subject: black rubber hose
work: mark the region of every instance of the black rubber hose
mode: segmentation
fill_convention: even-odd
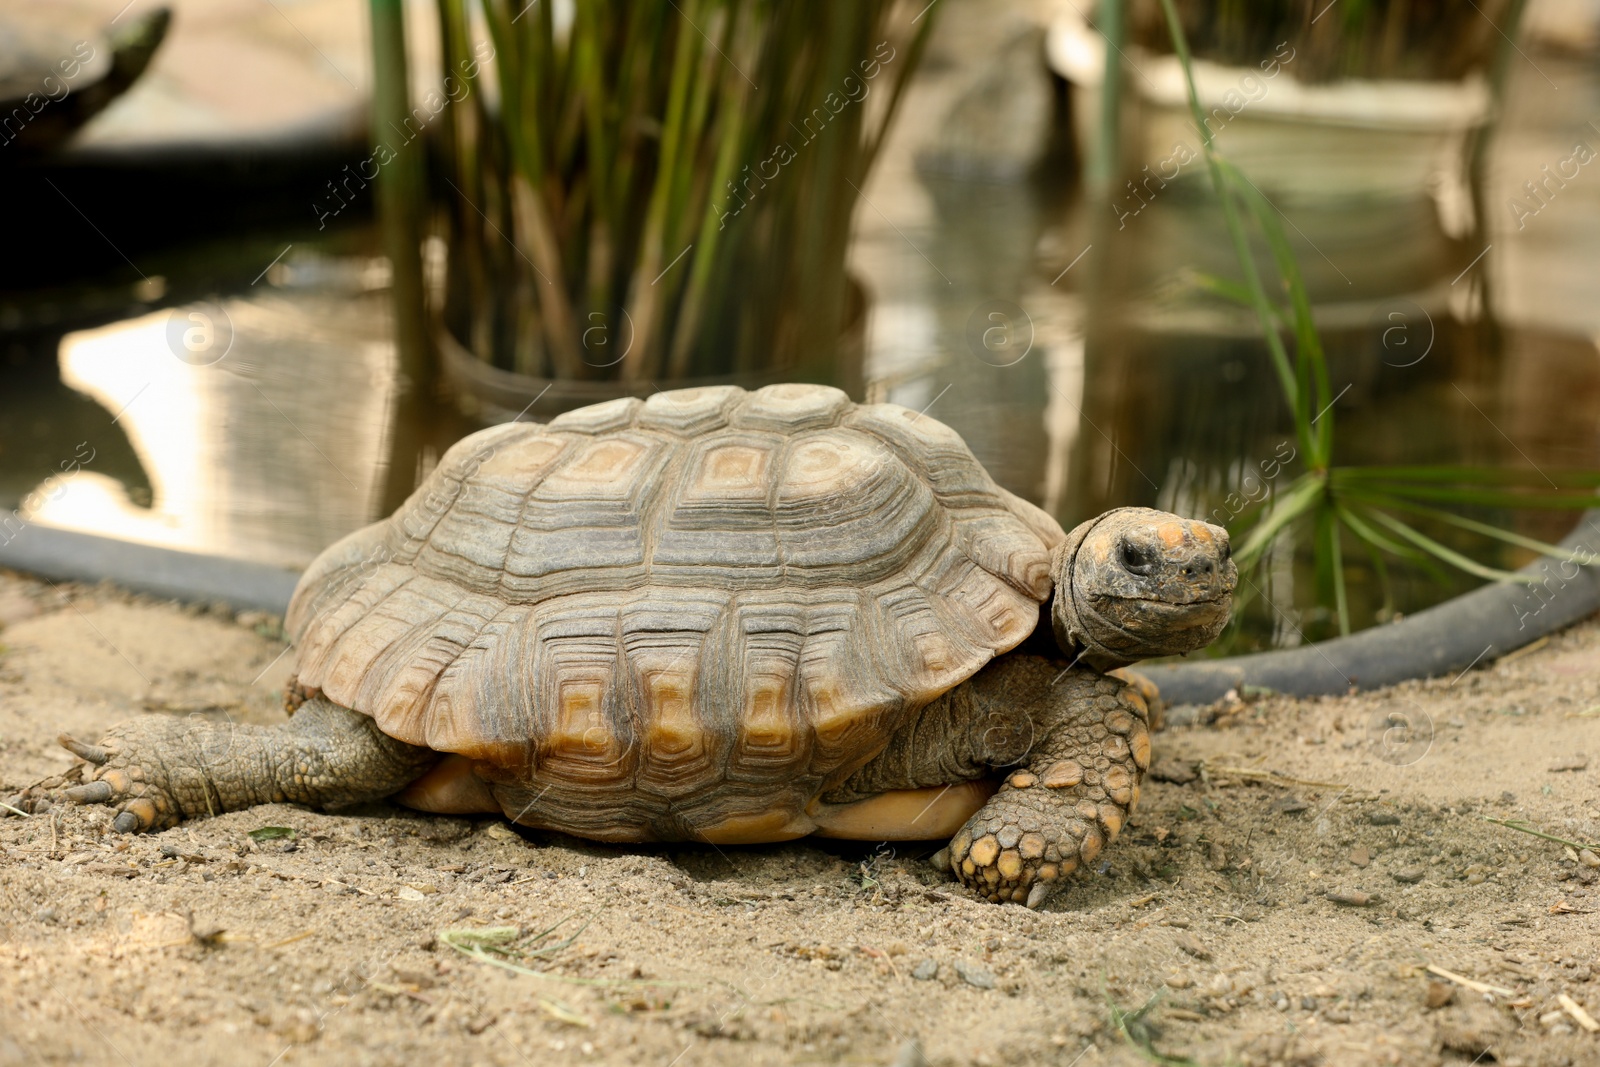
[[[283,615],[299,577],[298,573],[269,565],[181,551],[32,524],[7,537],[6,528],[0,524],[0,566],[53,579],[88,582],[107,580],[125,588],[190,602],[221,602],[234,606]]]
[[[1229,658],[1141,666],[1138,671],[1156,682],[1167,704],[1210,704],[1241,686],[1256,686],[1295,696],[1340,695],[1354,690],[1378,688],[1407,680],[1461,673],[1478,663],[1490,661],[1600,610],[1600,566],[1591,565],[1600,555],[1600,508],[1587,511],[1560,546],[1577,557],[1570,561],[1542,558],[1520,570],[1540,580],[1532,584],[1506,582],[1489,585],[1386,625],[1299,648]]]

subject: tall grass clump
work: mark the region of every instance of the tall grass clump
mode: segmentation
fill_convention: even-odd
[[[581,0],[567,7],[544,0],[438,0],[446,71],[461,72],[486,39],[494,55],[468,82],[462,103],[447,110],[441,186],[448,196],[448,268],[442,323],[477,359],[536,378],[645,382],[790,369],[828,360],[845,324],[850,286],[844,267],[852,213],[926,41],[935,13],[898,0]]]

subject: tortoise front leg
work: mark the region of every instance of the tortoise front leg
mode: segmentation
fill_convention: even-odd
[[[1060,880],[1091,860],[1118,834],[1139,796],[1140,779],[1150,760],[1147,708],[1137,688],[1120,679],[1036,657],[1002,657],[966,683],[975,711],[996,718],[1008,707],[1026,715],[1034,731],[1026,755],[990,799],[950,841],[950,862],[957,879],[992,901],[1018,901],[1037,909],[1049,896]]]
[[[119,811],[113,826],[121,833],[166,828],[187,817],[238,810],[273,801],[331,808],[389,796],[416,778],[438,758],[437,753],[400,742],[380,732],[371,718],[319,698],[304,703],[288,722],[268,726],[215,723],[151,716],[117,724],[97,745],[86,744],[63,735],[61,744],[87,761],[87,781],[64,792],[76,804],[108,804]]]
[[[1117,835],[1138,796],[1140,779],[1150,760],[1148,714],[1140,686],[1152,689],[1149,682],[1124,680],[1042,657],[1010,654],[996,660],[962,684],[932,702],[873,759],[820,799],[824,805],[866,805],[913,789],[945,797],[953,785],[998,777],[996,771],[1008,771],[997,792],[980,806],[950,842],[950,863],[958,879],[992,901],[1021,901],[1038,908],[1062,878],[1091,860]],[[889,834],[900,839],[928,839],[932,806],[923,798],[913,805],[925,813]]]

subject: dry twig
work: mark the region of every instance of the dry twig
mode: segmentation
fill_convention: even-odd
[[[1508,997],[1516,995],[1515,991],[1468,978],[1432,964],[1425,966],[1427,972],[1446,979],[1478,993],[1499,995]]]

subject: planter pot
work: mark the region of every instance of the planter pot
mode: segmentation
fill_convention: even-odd
[[[832,352],[815,360],[792,366],[761,369],[739,374],[644,381],[548,379],[521,374],[496,367],[474,356],[442,323],[435,323],[434,335],[442,373],[463,412],[487,425],[523,418],[544,421],[574,409],[626,396],[646,397],[658,391],[733,384],[750,390],[781,382],[812,382],[837,386],[856,398],[861,397],[868,303],[865,288],[851,278],[844,326]]]
[[[1232,67],[1197,59],[1193,64],[1197,95],[1220,151],[1271,196],[1315,201],[1410,199],[1438,190],[1441,180],[1462,188],[1465,138],[1489,120],[1492,100],[1486,80],[1476,74],[1458,82],[1347,80],[1311,85],[1295,81],[1292,48],[1282,56],[1263,56],[1264,68]],[[1185,81],[1179,59],[1130,46],[1126,52],[1140,73],[1128,78],[1128,92],[1138,105],[1124,141],[1135,158],[1129,170],[1141,174],[1143,165],[1171,181],[1174,170],[1201,177],[1200,140],[1188,107]],[[1104,77],[1106,42],[1071,5],[1052,25],[1046,39],[1050,66],[1073,85],[1073,124],[1080,152],[1086,152],[1098,119],[1100,86]]]

